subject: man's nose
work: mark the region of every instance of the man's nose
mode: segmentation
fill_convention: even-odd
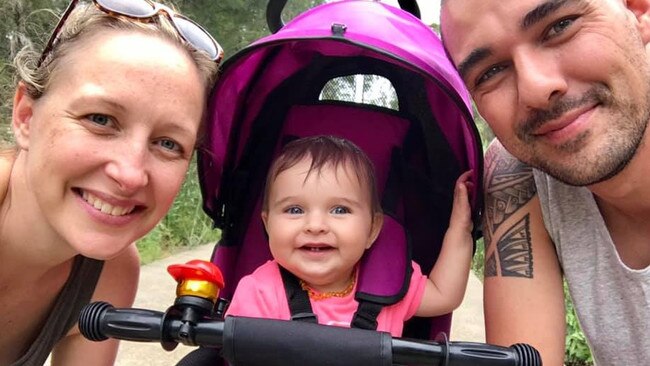
[[[553,100],[558,98],[566,93],[568,84],[557,56],[558,55],[550,50],[546,51],[537,47],[526,46],[517,50],[514,57],[514,61],[517,78],[517,87],[519,103],[524,107],[528,109],[547,109]]]

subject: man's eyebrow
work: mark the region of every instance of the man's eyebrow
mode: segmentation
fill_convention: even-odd
[[[458,71],[462,79],[465,80],[466,76],[473,67],[480,62],[491,55],[492,51],[486,47],[482,47],[473,50],[464,60],[460,62],[458,67]]]
[[[520,24],[521,30],[526,30],[541,21],[555,11],[573,1],[574,0],[550,0],[539,5],[527,13],[523,18]]]
[[[526,30],[560,8],[578,0],[550,0],[537,6],[526,14],[522,19],[520,27],[522,30]],[[474,49],[464,60],[460,62],[457,68],[459,73],[463,80],[466,80],[466,76],[473,67],[480,62],[491,55],[492,53],[491,49],[487,47],[479,47],[481,48]]]

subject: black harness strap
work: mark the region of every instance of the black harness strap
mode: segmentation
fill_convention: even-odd
[[[298,278],[281,266],[277,266],[279,267],[285,290],[291,314],[291,320],[309,322],[314,323],[318,323],[316,314],[313,313],[307,292],[300,286]]]
[[[291,315],[291,320],[317,323],[317,316],[313,313],[307,292],[300,285],[297,277],[279,265]],[[352,320],[351,327],[360,329],[377,330],[377,318],[383,306],[373,302],[359,300],[359,306]]]
[[[383,307],[383,305],[377,303],[364,300],[359,300],[359,305],[355,313],[351,323],[351,327],[355,328],[371,330],[376,330],[378,325],[377,318]]]

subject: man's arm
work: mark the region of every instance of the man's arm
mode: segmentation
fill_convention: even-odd
[[[117,308],[131,307],[135,298],[139,275],[139,259],[135,243],[126,249],[122,254],[104,263],[103,269],[91,301],[107,301]],[[119,341],[114,339],[110,339],[100,342],[95,342],[85,339],[80,333],[79,328],[75,325],[65,338],[58,342],[53,351],[52,356],[52,365],[81,366],[89,365],[108,366],[114,364]]]
[[[563,287],[560,268],[554,246],[544,226],[540,204],[531,168],[512,157],[496,139],[488,149],[485,159],[485,207],[484,214],[485,256],[484,305],[487,342],[507,346],[517,343],[529,343],[540,351],[545,365],[562,365],[564,360],[565,338],[565,321]]]

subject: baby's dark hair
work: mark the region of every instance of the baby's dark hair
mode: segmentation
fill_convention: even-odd
[[[311,158],[311,164],[305,180],[313,172],[319,174],[324,167],[331,166],[336,169],[343,164],[350,164],[361,185],[365,184],[370,194],[372,215],[382,212],[377,190],[376,181],[373,163],[363,151],[353,143],[347,140],[333,136],[318,135],[302,138],[292,141],[285,145],[280,154],[273,162],[268,172],[265,186],[262,211],[268,211],[268,197],[271,185],[280,173],[294,166],[305,158]]]

